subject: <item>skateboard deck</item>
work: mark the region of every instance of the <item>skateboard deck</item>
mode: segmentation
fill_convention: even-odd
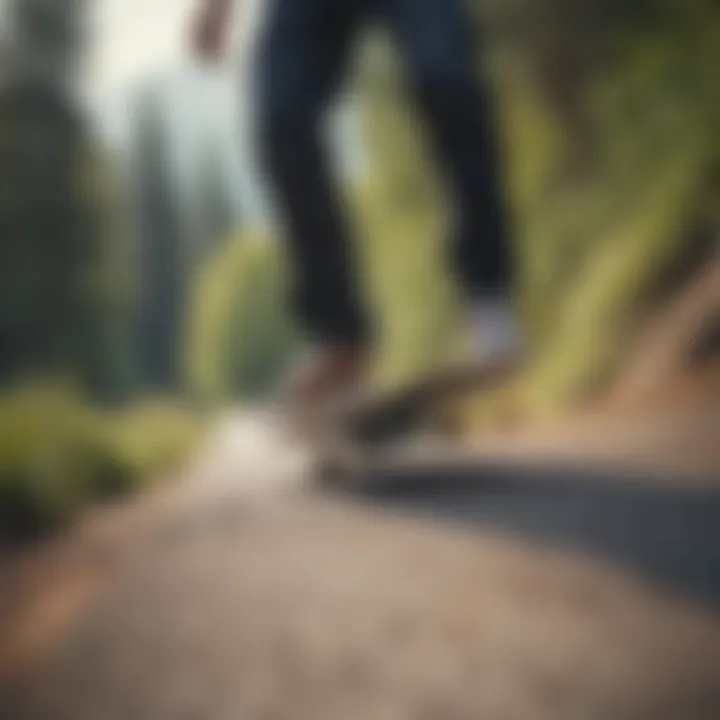
[[[400,456],[406,464],[413,455],[422,464],[423,451],[436,444],[443,444],[446,448],[453,430],[445,421],[444,411],[470,392],[481,392],[499,387],[517,372],[520,363],[506,361],[485,363],[441,371],[412,384],[387,392],[366,395],[344,404],[328,413],[324,419],[323,428],[311,441],[311,450],[314,456],[316,477],[322,481],[342,481],[354,474],[397,462]]]

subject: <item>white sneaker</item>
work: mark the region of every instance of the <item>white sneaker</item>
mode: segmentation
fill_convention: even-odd
[[[468,317],[469,352],[474,363],[498,366],[505,364],[516,364],[522,361],[527,351],[525,335],[514,309],[509,301],[498,298],[477,298],[469,306]]]

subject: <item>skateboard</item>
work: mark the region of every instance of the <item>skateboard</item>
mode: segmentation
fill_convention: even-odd
[[[364,395],[328,411],[309,438],[314,477],[321,484],[343,484],[358,480],[365,474],[381,471],[399,463],[424,463],[428,456],[447,449],[459,433],[451,411],[468,393],[487,391],[501,386],[517,372],[520,362],[505,360],[492,363],[484,363],[440,371],[419,381],[391,391]]]

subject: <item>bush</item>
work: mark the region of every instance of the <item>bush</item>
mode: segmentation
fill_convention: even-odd
[[[68,520],[88,502],[107,499],[132,490],[162,472],[172,469],[195,448],[199,435],[199,422],[190,413],[169,403],[155,403],[111,415],[91,407],[78,395],[66,389],[41,385],[16,388],[0,399],[0,537],[28,536],[57,527]]]
[[[201,423],[196,415],[169,399],[154,399],[145,401],[106,420],[105,441],[111,455],[124,470],[123,476],[129,480],[130,488],[144,479],[152,478],[177,469],[195,449],[201,436]]]

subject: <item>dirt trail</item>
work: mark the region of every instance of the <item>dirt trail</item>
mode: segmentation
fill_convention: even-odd
[[[93,518],[42,560],[43,550],[25,561],[25,598],[43,586],[28,568],[76,567],[78,591],[62,612],[40,607],[36,620],[51,616],[50,640],[33,643],[14,673],[6,673],[0,708],[2,720],[128,720],[360,719],[619,720],[716,720],[720,715],[720,600],[686,591],[683,574],[672,564],[690,541],[705,549],[703,572],[713,571],[720,505],[709,488],[710,515],[695,523],[698,505],[669,505],[659,514],[642,504],[634,506],[644,519],[630,535],[679,582],[665,583],[599,545],[580,545],[573,531],[547,543],[537,528],[557,526],[540,493],[528,495],[525,483],[514,479],[505,495],[495,487],[493,505],[476,491],[472,499],[483,511],[458,523],[455,508],[468,506],[460,493],[449,503],[433,499],[418,510],[413,494],[333,497],[309,490],[301,481],[303,458],[277,446],[259,418],[226,420],[214,446],[179,484],[152,497]],[[580,528],[592,519],[610,536],[627,531],[634,518],[612,519],[595,496],[569,491]],[[512,521],[524,513],[539,524],[523,527]],[[1,579],[18,578],[18,567],[7,569]],[[660,532],[659,523],[670,522],[670,537]],[[14,616],[15,631],[24,624],[22,612]],[[651,528],[666,544],[653,546]],[[556,483],[554,500],[566,497]]]

